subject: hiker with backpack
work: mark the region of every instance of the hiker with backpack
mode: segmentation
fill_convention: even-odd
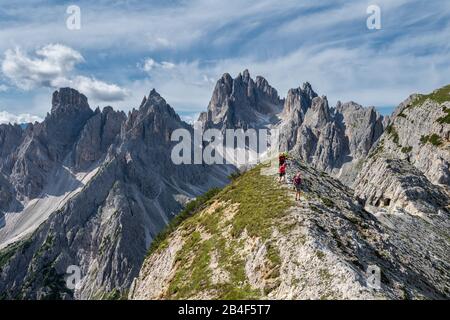
[[[286,152],[282,152],[284,153],[280,153],[279,158],[279,167],[280,167],[285,163],[288,158],[288,153]]]
[[[287,164],[285,161],[279,168],[279,183],[283,182],[282,181],[286,182],[286,170]]]
[[[300,201],[301,191],[301,173],[299,172],[294,176],[293,181],[294,188],[296,192],[295,199],[296,201]]]
[[[286,160],[288,159],[288,155],[287,152],[282,152],[284,153],[280,153],[279,158],[279,182],[281,183],[282,181],[286,182],[286,172],[287,164]]]

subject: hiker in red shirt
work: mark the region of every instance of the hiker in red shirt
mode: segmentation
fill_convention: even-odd
[[[281,183],[282,181],[286,182],[286,169],[287,165],[285,161],[279,168],[279,182]]]
[[[279,167],[281,166],[286,162],[287,158],[287,154],[288,153],[284,152],[280,154],[279,157]]]

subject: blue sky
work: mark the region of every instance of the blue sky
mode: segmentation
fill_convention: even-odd
[[[87,94],[91,107],[111,105],[117,109],[127,110],[138,106],[142,98],[154,87],[181,114],[188,119],[206,109],[216,80],[226,71],[233,76],[248,68],[252,76],[263,75],[282,97],[291,89],[308,80],[317,92],[327,96],[331,104],[353,100],[365,106],[375,105],[385,114],[413,92],[428,92],[450,82],[450,1],[379,0],[373,1],[230,0],[226,1],[199,0],[183,1],[69,1],[0,1],[0,113],[0,121],[22,119],[17,115],[26,114],[42,117],[50,110],[51,92],[60,86],[72,86]],[[370,30],[366,27],[367,7],[375,4],[381,8],[381,30]],[[81,10],[81,30],[69,30],[66,26],[68,5],[78,5]]]

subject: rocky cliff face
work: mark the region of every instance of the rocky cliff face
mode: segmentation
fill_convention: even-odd
[[[233,129],[238,128],[258,128],[274,121],[273,117],[281,111],[283,102],[279,97],[277,91],[268,84],[267,80],[259,76],[253,81],[247,69],[234,79],[227,73],[217,82],[210,101],[207,112],[202,113],[199,118],[205,128]]]
[[[16,156],[14,152],[18,146],[22,143],[24,135],[24,130],[19,125],[3,124],[0,127],[0,226],[4,225],[3,216],[4,211],[8,209],[14,198],[14,190],[7,176],[11,169],[15,161]]]
[[[353,197],[351,190],[325,173],[296,161],[290,163],[289,180],[296,171],[302,172],[303,195],[300,202],[294,202],[292,190],[277,185],[273,176],[261,175],[260,166],[244,174],[211,199],[192,216],[181,223],[175,230],[159,243],[145,262],[138,278],[132,287],[129,298],[134,299],[376,299],[448,298],[450,294],[448,267],[448,218],[437,217],[427,222],[419,218],[407,217],[396,217],[396,221],[382,220],[366,211]],[[371,287],[368,270],[374,266],[380,269],[380,287]],[[396,225],[401,225],[404,232],[398,233]],[[424,242],[421,235],[428,239]]]
[[[17,125],[18,124],[13,125],[9,124],[1,124],[0,127],[0,168],[5,168],[3,167],[10,165],[14,161],[12,158],[13,151],[21,144],[24,135],[24,131],[21,126]]]
[[[280,99],[276,90],[272,88],[264,78],[258,76],[255,81],[251,78],[249,72],[246,70],[235,79],[226,73],[216,84],[207,112],[201,114],[199,119],[205,128],[235,129],[240,128],[264,128],[280,130],[280,148],[284,151],[291,151],[318,169],[324,170],[348,184],[353,182],[360,169],[362,164],[370,149],[380,136],[387,124],[387,120],[372,108],[365,108],[354,102],[340,103],[334,108],[330,108],[326,96],[319,97],[308,82],[301,87],[289,90],[286,99]]]
[[[22,143],[15,152],[17,158],[11,171],[11,176],[12,182],[16,189],[20,200],[25,200],[35,198],[39,196],[48,180],[51,170],[61,166],[67,159],[67,157],[81,130],[93,113],[88,104],[85,96],[70,88],[63,88],[53,94],[51,114],[48,114],[44,122],[33,125],[29,130]]]
[[[37,299],[52,298],[99,298],[123,294],[137,275],[146,252],[152,240],[183,206],[187,200],[227,181],[228,169],[224,168],[182,165],[176,166],[171,162],[170,153],[174,143],[170,139],[171,132],[178,128],[193,129],[179,119],[174,111],[156,91],[152,91],[138,110],[133,110],[128,116],[109,107],[94,112],[90,109],[84,96],[71,89],[62,89],[54,94],[52,111],[42,123],[34,125],[14,152],[17,158],[9,179],[1,178],[0,183],[2,194],[9,190],[19,203],[21,208],[5,210],[0,235],[2,246],[0,293],[5,298]],[[82,278],[78,288],[73,291],[67,289],[64,279],[67,268],[72,265],[80,268]],[[11,202],[8,197],[2,195],[2,201]]]
[[[302,88],[289,90],[282,116],[283,121],[277,126],[280,130],[280,145],[282,150],[289,150],[309,163],[316,168],[326,171],[347,184],[354,181],[362,163],[372,146],[383,132],[383,117],[372,108],[365,108],[353,102],[339,103],[334,109],[330,108],[326,96],[319,97],[312,89],[310,84],[306,83]]]
[[[89,119],[81,132],[78,140],[75,145],[73,154],[75,167],[79,170],[84,170],[88,169],[99,160],[102,158],[112,144],[117,141],[122,125],[126,119],[126,115],[122,112],[114,111],[112,107],[106,107],[101,111],[98,109],[95,110],[95,114]]]
[[[449,118],[450,102],[450,87],[444,87],[428,95],[413,95],[400,105],[394,114],[390,124],[373,148],[354,185],[356,195],[362,199],[368,205],[373,206],[375,211],[390,212],[405,212],[426,217],[430,215],[448,215],[450,202],[449,194],[450,130]]]

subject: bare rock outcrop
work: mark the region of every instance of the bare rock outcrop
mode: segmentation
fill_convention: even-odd
[[[174,129],[183,128],[192,131],[192,127],[185,123],[156,91],[152,90],[138,110],[132,110],[128,116],[109,107],[93,112],[84,97],[73,90],[62,89],[55,94],[52,112],[42,123],[34,126],[17,150],[19,157],[15,164],[13,180],[16,191],[8,194],[15,197],[25,190],[29,200],[23,201],[21,210],[0,216],[0,228],[1,254],[7,256],[0,268],[0,297],[27,299],[77,299],[117,297],[125,294],[132,281],[137,274],[150,244],[157,235],[182,208],[186,201],[216,186],[221,186],[226,183],[230,168],[216,166],[175,165],[171,160],[171,150],[175,142],[169,138]],[[80,268],[82,278],[74,291],[67,289],[64,278],[70,265]],[[7,195],[9,184],[0,177],[0,195],[2,201],[10,201]],[[69,130],[64,135],[56,136],[63,127]],[[31,189],[28,181],[35,183]],[[37,174],[29,170],[40,170]],[[69,119],[75,123],[68,124]]]
[[[279,97],[277,92],[263,77],[259,76],[253,81],[247,69],[234,79],[227,73],[222,76],[217,83],[213,92],[211,100],[208,106],[207,112],[202,113],[199,118],[205,128],[233,129],[238,128],[257,128],[275,120],[271,119],[282,110],[283,101]]]
[[[428,95],[414,95],[409,98],[398,107],[389,125],[372,150],[354,184],[355,194],[368,204],[377,207],[382,207],[389,211],[403,210],[411,214],[424,216],[441,214],[448,215],[450,206],[449,185],[450,142],[449,138],[450,126],[448,118],[450,103],[449,87],[444,87]]]

